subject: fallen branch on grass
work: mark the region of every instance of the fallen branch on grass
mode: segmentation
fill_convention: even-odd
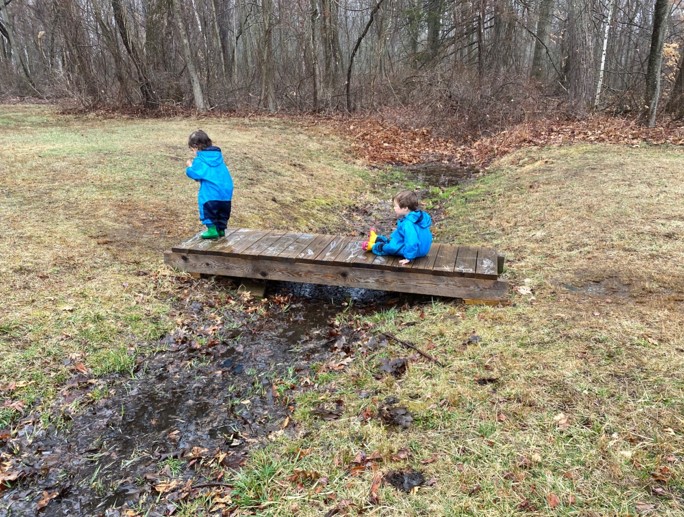
[[[420,349],[410,342],[404,341],[389,333],[384,332],[381,334],[389,339],[393,340],[398,343],[419,353],[422,356],[434,362],[440,366],[445,367],[443,363],[438,360]]]

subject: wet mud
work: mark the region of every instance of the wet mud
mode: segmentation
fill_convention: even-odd
[[[49,414],[33,411],[0,438],[0,459],[12,478],[0,494],[0,516],[75,516],[166,515],[174,513],[178,501],[195,498],[203,488],[223,486],[222,476],[226,469],[240,469],[252,449],[266,442],[272,434],[297,433],[296,424],[290,420],[296,392],[306,388],[308,379],[315,375],[313,368],[338,356],[353,356],[357,329],[335,323],[335,315],[352,303],[356,310],[376,311],[378,305],[406,303],[408,298],[380,292],[299,284],[271,283],[265,299],[259,300],[217,287],[214,280],[196,280],[180,301],[174,315],[178,328],[147,347],[133,372],[96,378],[85,373],[74,376],[63,388]]]
[[[120,515],[123,508],[163,515],[167,510],[154,502],[159,494],[178,489],[179,481],[194,487],[218,483],[217,473],[226,468],[240,468],[251,448],[259,445],[273,433],[294,432],[294,426],[288,423],[295,391],[301,388],[302,380],[312,375],[311,367],[335,353],[331,346],[345,330],[333,326],[334,315],[340,310],[339,293],[328,293],[329,302],[275,293],[269,300],[186,300],[176,316],[181,325],[154,345],[159,351],[149,351],[130,375],[115,375],[95,379],[83,373],[71,379],[64,387],[51,412],[49,425],[45,425],[46,415],[35,413],[24,417],[0,442],[0,453],[6,472],[12,473],[11,488],[0,491],[0,515],[34,515],[75,516]],[[288,286],[278,286],[281,293]]]

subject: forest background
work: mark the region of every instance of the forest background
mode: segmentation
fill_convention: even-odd
[[[31,97],[64,102],[82,109],[142,108],[163,114],[189,108],[203,111],[240,112],[373,112],[402,125],[431,127],[441,135],[464,141],[523,122],[546,118],[580,118],[593,111],[638,117],[642,124],[653,126],[657,120],[679,120],[684,114],[684,81],[681,52],[683,11],[680,1],[604,0],[189,0],[0,0],[0,95],[6,99]]]

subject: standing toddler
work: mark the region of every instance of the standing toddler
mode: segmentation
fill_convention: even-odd
[[[200,235],[202,239],[215,239],[224,236],[231,213],[231,203],[233,192],[233,181],[229,171],[223,159],[221,149],[213,145],[212,141],[204,131],[198,130],[189,135],[188,145],[195,153],[195,159],[187,161],[186,176],[200,183],[198,195],[199,218],[203,224],[207,226],[207,230]]]

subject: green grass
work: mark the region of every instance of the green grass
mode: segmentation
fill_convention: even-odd
[[[337,322],[358,327],[359,345],[382,330],[412,342],[446,364],[442,369],[394,343],[369,354],[358,354],[346,370],[331,372],[313,364],[314,387],[298,395],[292,419],[296,434],[277,438],[251,457],[243,471],[224,473],[233,485],[232,504],[260,515],[322,515],[333,509],[382,515],[635,515],[651,507],[653,515],[682,515],[684,476],[684,289],[683,151],[677,147],[578,146],[522,150],[499,161],[473,183],[447,189],[429,189],[428,207],[444,206],[445,218],[434,228],[440,242],[494,246],[508,257],[505,276],[511,284],[511,305],[497,307],[465,306],[445,300],[362,313],[351,305],[340,309]],[[82,362],[93,374],[132,373],[137,353],[177,324],[170,315],[178,278],[162,265],[162,251],[197,230],[194,184],[183,177],[187,133],[202,125],[223,149],[237,183],[234,225],[303,231],[344,227],[343,213],[357,201],[380,203],[399,185],[416,185],[396,171],[371,172],[346,161],[346,143],[324,127],[303,127],[294,121],[263,119],[207,119],[133,120],[59,116],[48,107],[7,106],[0,115],[0,133],[17,144],[0,149],[0,242],[3,312],[0,316],[1,385],[6,402],[47,403]],[[386,484],[378,487],[378,504],[368,502],[374,473],[411,468],[421,470],[431,484],[407,495]],[[393,395],[414,415],[413,425],[404,431],[386,425],[376,416],[361,418]],[[408,372],[400,379],[375,375],[382,357],[411,357]],[[323,421],[313,414],[314,407],[342,399],[345,413],[337,420]],[[183,502],[179,515],[208,514],[212,497]],[[0,409],[0,427],[8,426],[19,413],[7,406]],[[366,468],[354,468],[358,452],[377,456]],[[92,397],[107,396],[104,385]]]

